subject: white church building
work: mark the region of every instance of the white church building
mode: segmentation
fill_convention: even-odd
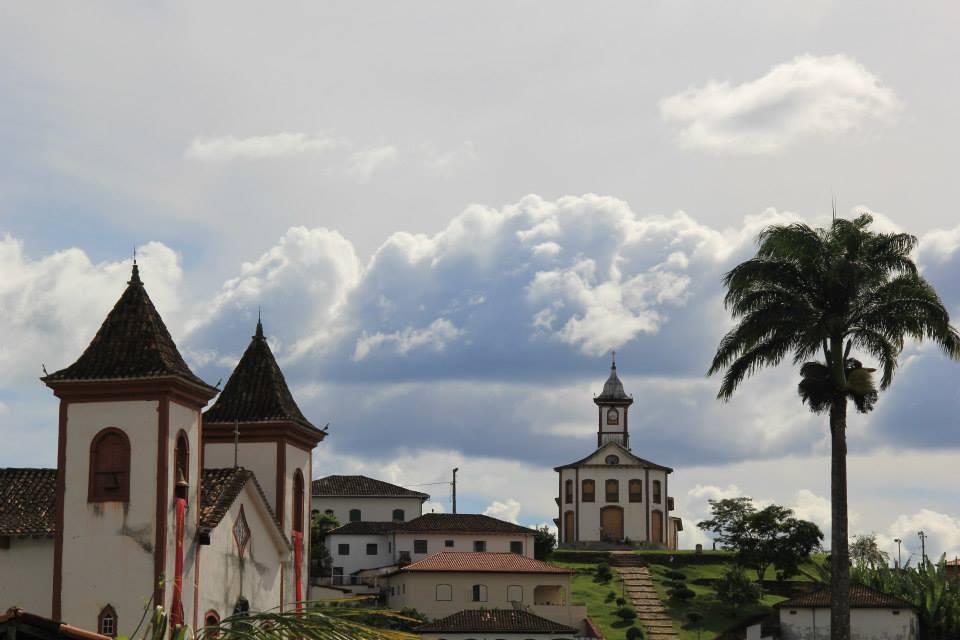
[[[83,354],[72,365],[42,378],[60,402],[56,469],[0,469],[0,611],[13,606],[109,636],[133,633],[148,601],[169,611],[173,622],[199,627],[246,608],[257,610],[290,607],[305,599],[308,587],[309,501],[306,482],[312,477],[311,452],[326,434],[307,421],[296,405],[258,323],[253,338],[222,392],[192,374],[146,292],[135,264],[128,286]],[[201,411],[219,393],[218,399],[205,414]]]
[[[626,394],[614,362],[601,394],[593,399],[598,409],[597,449],[584,458],[555,468],[558,475],[558,517],[556,521],[560,546],[623,545],[642,545],[654,548],[677,549],[679,532],[683,530],[681,518],[669,516],[674,507],[673,498],[669,497],[669,477],[673,469],[639,457],[630,448],[629,411],[634,399]]]

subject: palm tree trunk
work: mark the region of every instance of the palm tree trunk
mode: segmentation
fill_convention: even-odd
[[[831,451],[831,503],[832,515],[831,540],[831,640],[850,640],[849,586],[850,582],[849,569],[847,488],[846,457],[847,450],[845,433],[847,398],[839,394],[834,399],[830,407]]]

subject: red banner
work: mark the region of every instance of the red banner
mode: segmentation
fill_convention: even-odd
[[[182,498],[175,499],[176,521],[175,558],[175,570],[171,616],[171,622],[175,625],[182,625],[184,621],[184,616],[182,602],[184,547],[186,500]]]
[[[298,531],[293,531],[294,548],[295,590],[297,605],[297,610],[302,610],[303,606],[302,577],[302,560],[303,538],[303,533]]]

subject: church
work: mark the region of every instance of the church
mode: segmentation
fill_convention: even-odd
[[[146,291],[135,262],[126,288],[83,354],[72,364],[41,379],[60,401],[56,469],[0,469],[0,576],[0,602],[106,635],[132,634],[147,605],[161,605],[171,614],[171,622],[203,626],[239,611],[291,608],[307,598],[310,508],[306,482],[312,477],[312,450],[326,436],[300,412],[265,338],[261,322],[222,392],[197,377],[186,364]],[[204,407],[216,396],[216,402],[203,414]]]
[[[682,529],[682,519],[670,515],[675,503],[668,493],[669,476],[674,470],[639,457],[631,451],[628,417],[633,398],[624,391],[614,360],[601,393],[593,399],[598,411],[597,434],[597,448],[585,458],[554,468],[558,475],[558,504],[559,516],[555,521],[560,547],[602,547],[637,546],[672,549],[678,548],[678,534]]]

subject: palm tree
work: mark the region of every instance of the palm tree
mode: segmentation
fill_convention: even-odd
[[[799,395],[814,413],[828,412],[832,445],[831,470],[832,535],[831,540],[831,637],[835,640],[849,640],[849,570],[845,423],[848,399],[852,399],[857,410],[866,414],[878,399],[872,370],[850,355],[853,349],[875,359],[881,369],[880,390],[890,385],[905,338],[933,340],[951,358],[960,359],[960,335],[950,324],[949,314],[932,286],[920,275],[910,255],[917,242],[914,236],[901,233],[878,233],[868,230],[873,218],[865,213],[854,220],[835,219],[829,228],[812,228],[806,224],[772,225],[759,234],[757,255],[724,274],[725,305],[739,323],[722,338],[708,373],[725,372],[717,398],[728,401],[744,379],[764,367],[777,366],[789,353],[800,371]],[[823,361],[810,361],[822,354]]]

